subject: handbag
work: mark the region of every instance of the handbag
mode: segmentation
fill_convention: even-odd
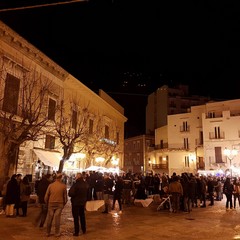
[[[14,204],[7,204],[6,207],[5,212],[7,217],[8,216],[14,216]]]

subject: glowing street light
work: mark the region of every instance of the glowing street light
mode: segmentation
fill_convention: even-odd
[[[232,176],[232,161],[237,154],[238,154],[238,150],[234,149],[234,147],[231,151],[231,149],[225,148],[224,150],[224,154],[228,159],[230,163],[230,168],[231,178]]]
[[[106,158],[100,157],[96,157],[96,159],[95,159],[97,163],[99,163],[101,166],[102,164],[105,159]]]
[[[112,165],[116,167],[117,165],[118,167],[119,162],[119,158],[112,157],[112,162],[111,160]]]

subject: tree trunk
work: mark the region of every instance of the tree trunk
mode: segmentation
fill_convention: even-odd
[[[3,145],[3,142],[1,142],[0,145],[2,149],[0,159],[1,159],[0,168],[0,189],[1,189],[6,176],[7,176],[11,177],[15,172],[16,174],[18,159],[19,146],[15,144],[7,142],[6,141]]]
[[[65,160],[66,159],[61,159],[63,160],[60,160],[59,166],[58,173],[62,173],[63,171]]]

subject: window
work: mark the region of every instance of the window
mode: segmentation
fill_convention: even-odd
[[[48,118],[49,120],[53,120],[54,122],[55,118],[56,105],[56,101],[50,98],[49,97],[48,112]]]
[[[186,121],[187,122],[183,122],[183,131],[188,131],[188,122]]]
[[[55,147],[55,137],[54,137],[50,135],[46,135],[45,144],[45,148],[48,149],[54,149]]]
[[[184,149],[189,149],[189,147],[188,138],[184,138]]]
[[[215,151],[216,163],[223,163],[222,154],[222,148],[220,147],[215,147]]]
[[[217,139],[221,138],[220,129],[220,127],[215,127],[214,130],[215,139]]]
[[[182,132],[186,132],[190,130],[187,120],[186,122],[185,120],[182,124],[182,126],[180,126],[180,131]]]
[[[109,139],[109,126],[105,125],[105,138],[108,139]]]
[[[189,167],[189,156],[185,156],[185,167]]]
[[[93,134],[93,120],[91,119],[89,119],[89,134]]]
[[[117,132],[116,137],[116,143],[119,144],[119,132]]]
[[[209,112],[208,115],[209,118],[215,118],[215,112]]]
[[[77,126],[77,111],[73,110],[72,113],[72,128],[76,130]]]
[[[17,78],[9,74],[8,73],[6,78],[5,85],[4,94],[3,105],[2,110],[10,113],[17,114],[18,106],[19,93],[20,85],[20,80]]]

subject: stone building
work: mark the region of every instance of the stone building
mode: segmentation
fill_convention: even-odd
[[[1,69],[0,88],[0,108],[1,112],[0,119],[0,155],[2,162],[0,166],[0,182],[7,175],[18,172],[24,175],[31,175],[33,179],[38,171],[50,171],[57,170],[59,162],[63,156],[63,144],[58,137],[56,123],[59,127],[59,119],[62,117],[60,113],[64,113],[64,120],[69,124],[69,134],[73,133],[79,123],[79,118],[83,119],[83,114],[88,114],[85,118],[81,134],[86,137],[74,143],[71,156],[66,163],[66,167],[71,167],[76,170],[80,170],[88,165],[95,164],[95,160],[99,155],[100,151],[94,151],[94,146],[89,146],[96,144],[101,141],[102,145],[110,146],[112,150],[109,157],[102,162],[102,165],[111,166],[111,157],[118,160],[118,165],[121,169],[123,165],[124,137],[124,123],[128,120],[124,115],[124,109],[101,89],[97,95],[83,84],[77,79],[49,58],[2,22],[0,22],[0,65]],[[16,149],[12,148],[17,157],[10,163],[6,162],[7,158],[6,153],[11,153],[7,147],[6,142],[16,145]],[[86,146],[87,133],[93,136],[97,131],[98,127],[98,140],[88,142],[88,149]],[[38,110],[41,108],[37,117]],[[27,128],[31,129],[29,132]]]

